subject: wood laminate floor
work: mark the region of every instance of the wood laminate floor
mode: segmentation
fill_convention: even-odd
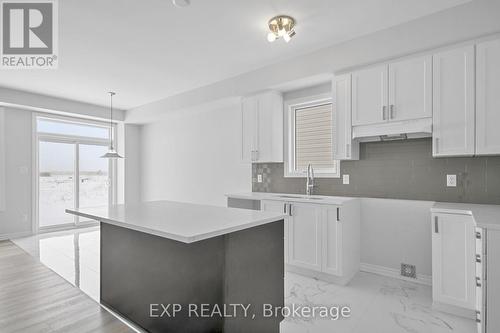
[[[7,333],[15,332],[30,333],[58,332],[71,333],[96,332],[111,333],[135,332],[108,312],[79,289],[72,285],[31,256],[9,241],[0,241],[0,333]]]

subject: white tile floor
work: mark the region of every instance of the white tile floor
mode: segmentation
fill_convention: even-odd
[[[287,305],[330,306],[350,306],[352,317],[335,321],[328,319],[288,318],[283,321],[281,331],[287,333],[321,333],[325,332],[354,333],[377,332],[392,333],[437,333],[445,332],[474,333],[476,330],[474,321],[434,311],[431,307],[431,287],[361,272],[353,280],[349,285],[343,287],[294,274],[288,273],[286,277],[286,297],[285,301]],[[90,228],[44,234],[13,240],[16,244],[35,257],[39,258],[41,262],[98,301],[99,295],[99,228]]]

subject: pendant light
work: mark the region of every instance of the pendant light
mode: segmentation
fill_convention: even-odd
[[[120,156],[114,148],[113,143],[113,96],[117,94],[114,92],[108,92],[110,96],[110,125],[109,132],[110,144],[108,152],[102,156],[100,157],[102,158],[106,158],[113,159],[122,158],[124,157]]]

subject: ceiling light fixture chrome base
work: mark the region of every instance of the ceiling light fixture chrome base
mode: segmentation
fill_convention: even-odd
[[[186,7],[190,5],[190,0],[172,0],[173,5],[175,5],[177,7]]]
[[[277,38],[283,37],[284,41],[288,43],[295,34],[296,34],[294,29],[296,24],[295,19],[289,16],[283,15],[279,15],[274,17],[269,20],[268,25],[270,31],[267,36],[268,42],[274,42]]]

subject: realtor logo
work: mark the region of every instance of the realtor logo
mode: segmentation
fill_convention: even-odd
[[[2,31],[1,35],[2,39],[1,52],[1,66],[3,69],[8,68],[24,69],[33,68],[57,68],[57,4],[56,0],[32,0],[28,2],[24,1],[6,0],[0,0],[1,5]]]

